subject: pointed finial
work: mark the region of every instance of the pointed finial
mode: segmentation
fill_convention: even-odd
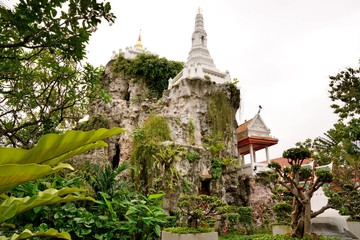
[[[262,108],[261,104],[260,106],[259,104],[259,109],[257,114],[260,114],[260,112]]]
[[[135,48],[143,50],[143,46],[141,40],[141,28],[140,31],[137,43],[136,42]]]
[[[198,7],[198,14],[201,14],[202,12],[202,11],[200,7]]]

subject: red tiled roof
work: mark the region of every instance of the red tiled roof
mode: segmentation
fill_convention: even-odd
[[[251,119],[238,126],[237,130],[236,128],[236,133],[241,133],[247,130],[248,125],[250,124],[253,119]]]
[[[287,158],[280,157],[278,158],[273,159],[269,160],[272,162],[272,161],[276,162],[280,164],[280,166],[285,167],[283,166],[289,167],[291,166],[288,162]],[[309,158],[306,159],[305,158],[302,164],[306,164],[310,163],[311,159]],[[262,162],[265,163],[266,163],[266,161]]]

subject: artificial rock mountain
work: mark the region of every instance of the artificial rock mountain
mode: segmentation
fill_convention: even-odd
[[[236,166],[238,158],[235,113],[239,106],[239,91],[233,91],[230,84],[225,81],[226,74],[219,72],[214,65],[208,66],[210,55],[206,54],[206,59],[202,62],[201,55],[195,52],[206,50],[206,33],[203,29],[202,16],[199,12],[196,17],[195,29],[192,40],[193,44],[188,61],[183,70],[189,73],[194,70],[198,73],[184,78],[184,74],[174,79],[170,79],[169,89],[164,91],[161,98],[148,98],[150,90],[145,84],[132,76],[114,71],[112,67],[116,59],[111,60],[106,66],[104,73],[103,80],[106,90],[113,96],[110,103],[97,102],[93,104],[90,116],[94,119],[102,119],[106,127],[123,127],[127,132],[110,140],[109,148],[101,155],[108,161],[114,163],[125,161],[131,162],[134,145],[133,135],[138,128],[142,128],[149,117],[155,115],[160,116],[165,119],[169,127],[171,140],[158,143],[159,150],[174,145],[181,150],[178,155],[168,168],[157,168],[150,163],[147,170],[151,177],[151,181],[143,182],[148,188],[154,187],[156,179],[161,179],[164,183],[170,167],[173,175],[171,179],[171,188],[167,182],[159,189],[165,191],[164,202],[164,209],[171,211],[176,210],[176,202],[182,194],[198,194],[203,193],[219,196],[228,203],[240,206],[249,205],[255,207],[255,216],[260,216],[262,211],[266,210],[271,198],[271,191],[262,184],[256,184],[256,179],[251,176],[240,175]],[[188,154],[197,152],[199,157],[192,161],[187,158]],[[216,74],[214,82],[210,73]],[[216,147],[222,148],[218,151],[213,151]],[[219,142],[223,147],[216,146]],[[154,159],[147,159],[147,161],[154,161]],[[95,158],[99,158],[98,153]]]

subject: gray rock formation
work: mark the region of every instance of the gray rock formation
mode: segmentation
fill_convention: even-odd
[[[172,143],[182,148],[184,152],[196,151],[201,157],[193,162],[188,161],[184,156],[174,165],[179,175],[176,191],[168,191],[164,201],[164,208],[170,211],[175,210],[178,198],[183,194],[197,194],[202,193],[216,195],[231,204],[239,206],[249,205],[253,207],[255,214],[263,210],[263,203],[271,201],[271,194],[262,186],[254,184],[254,177],[239,175],[238,169],[232,165],[222,167],[222,176],[214,182],[212,178],[212,160],[214,156],[204,145],[206,137],[211,135],[214,119],[222,118],[221,114],[216,115],[219,109],[211,109],[211,101],[217,101],[217,93],[223,93],[230,102],[231,94],[226,84],[216,84],[210,80],[200,79],[185,79],[168,90],[164,91],[162,98],[158,99],[148,98],[150,90],[141,82],[125,75],[117,73],[111,70],[112,60],[107,64],[103,78],[108,91],[112,96],[112,101],[106,104],[102,103],[94,103],[91,114],[95,116],[100,116],[108,120],[108,127],[123,127],[127,132],[110,140],[109,149],[105,153],[110,161],[116,154],[117,143],[120,151],[120,161],[130,161],[133,144],[132,132],[142,126],[151,114],[155,114],[165,118],[170,128]],[[232,122],[227,122],[230,130],[223,142],[226,147],[221,156],[238,159],[235,114]],[[165,173],[160,171],[159,178],[164,177]],[[216,114],[209,117],[209,111]],[[262,210],[256,210],[260,205]],[[191,125],[193,130],[188,130]],[[164,145],[170,144],[165,142]]]

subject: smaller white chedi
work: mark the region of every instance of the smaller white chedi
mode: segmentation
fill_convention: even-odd
[[[192,46],[186,63],[183,70],[176,76],[173,79],[169,78],[169,84],[168,89],[172,88],[173,86],[178,84],[182,79],[190,79],[195,78],[208,79],[217,83],[220,84],[231,81],[230,76],[228,70],[225,74],[217,69],[212,58],[211,57],[207,48],[207,36],[206,32],[204,28],[204,23],[203,16],[199,8],[195,21],[195,29],[192,35]]]
[[[129,59],[134,59],[137,55],[143,53],[150,54],[152,53],[145,48],[144,49],[141,39],[141,29],[140,32],[138,39],[136,43],[133,47],[126,47],[124,53],[121,48],[119,51],[119,54],[123,53],[124,54],[124,58]],[[119,55],[114,51],[113,52],[112,59],[117,59],[115,58]]]

